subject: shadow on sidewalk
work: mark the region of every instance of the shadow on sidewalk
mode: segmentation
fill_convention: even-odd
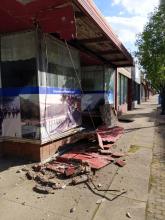
[[[147,113],[142,113],[138,112],[138,109],[136,110],[137,112],[128,112],[128,113],[123,115],[124,118],[129,119],[144,118],[145,117],[150,119],[150,121],[155,121],[156,117],[155,110],[156,112],[156,109],[151,112]]]
[[[32,162],[23,159],[14,157],[15,158],[11,157],[2,157],[4,158],[0,158],[0,172],[7,170],[12,167],[16,167],[30,164]]]
[[[147,126],[143,127],[131,128],[125,129],[125,133],[127,133],[132,132],[136,130],[144,129],[147,128],[145,129],[153,127],[157,127],[157,125],[152,125],[154,126]]]

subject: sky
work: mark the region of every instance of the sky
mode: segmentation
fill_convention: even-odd
[[[159,2],[159,0],[93,0],[102,13],[105,17],[108,22],[121,41],[128,50],[128,51],[133,52],[136,50],[135,43],[137,34],[143,31],[144,25],[147,23],[148,19],[150,13],[154,11],[154,8],[158,6]]]

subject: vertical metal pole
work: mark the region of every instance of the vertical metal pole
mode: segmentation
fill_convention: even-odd
[[[118,90],[118,85],[117,87],[118,83],[118,76],[117,67],[115,70],[115,90],[114,88],[115,94],[115,109],[117,112],[118,102],[117,104],[118,100],[117,98]]]
[[[1,114],[2,114],[3,104],[2,88],[2,84],[1,71],[1,34],[0,37],[0,104]],[[0,136],[2,136],[2,129],[3,116],[1,115],[0,116],[1,117],[2,117],[1,119],[0,117],[0,130],[1,131]]]

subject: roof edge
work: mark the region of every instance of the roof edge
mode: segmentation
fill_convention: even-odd
[[[133,58],[126,48],[125,47],[117,37],[110,26],[105,19],[97,7],[94,3],[93,1],[89,0],[73,0],[73,1],[76,5],[81,7],[88,16],[92,18],[95,23],[100,27],[101,27],[104,32],[112,41],[114,45],[115,46],[125,55],[132,65],[133,67]]]

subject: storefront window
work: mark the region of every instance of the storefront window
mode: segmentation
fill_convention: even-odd
[[[104,71],[105,71],[103,66],[87,66],[82,68],[82,77],[81,75],[82,82],[82,86],[84,93],[82,96],[81,105],[82,112],[83,111],[92,111],[99,112],[99,107],[104,104]]]
[[[53,39],[50,36],[46,38],[46,48],[45,61],[46,59],[45,66],[45,70],[40,70],[39,77],[39,85],[41,86],[45,86],[58,88],[63,89],[77,89],[81,86],[79,85],[80,75],[80,68],[79,55],[78,51],[73,49],[69,47],[70,53],[70,55],[68,49],[64,44],[63,44],[57,40]],[[74,64],[72,64],[71,58],[72,57]],[[70,56],[71,53],[71,57]]]
[[[0,133],[2,136],[35,139],[39,139],[40,137],[39,131],[40,123],[39,100],[38,93],[37,85],[38,87],[37,78],[37,61],[36,57],[37,53],[36,38],[36,32],[20,32],[18,33],[9,34],[1,36],[1,77],[2,83],[1,96],[2,102],[0,111]]]
[[[127,77],[121,74],[119,74],[119,103],[120,105],[126,103],[127,103],[128,86],[128,81]]]
[[[43,40],[41,40],[41,46],[43,52],[39,53],[40,59],[39,73],[38,71],[39,79],[39,92],[40,108],[41,138],[41,142],[50,141],[50,137],[54,138],[58,135],[72,128],[79,126],[81,123],[81,106],[80,81],[80,69],[79,52],[60,41],[51,36],[45,35],[47,36],[43,36]]]
[[[35,34],[32,32],[27,32],[25,33],[21,33],[9,35],[2,36],[1,39],[1,67],[2,87],[5,88],[16,87],[33,86],[37,86],[37,79],[36,58],[36,51]]]
[[[114,104],[114,92],[115,76],[115,69],[111,68],[106,68],[105,73],[105,96],[109,99],[106,101],[110,104]]]
[[[100,66],[91,66],[87,67],[83,67],[82,70],[82,86],[84,91],[92,91],[90,92],[94,91],[103,92],[104,90],[104,68]]]

